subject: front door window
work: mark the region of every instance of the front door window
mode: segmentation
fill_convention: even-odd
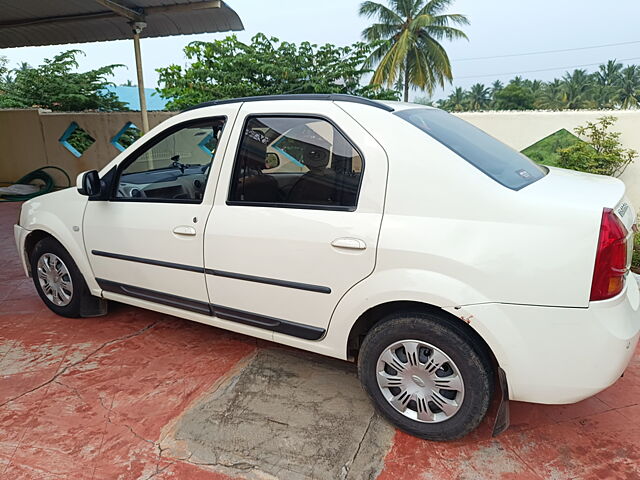
[[[164,201],[183,201],[191,203],[199,203],[202,199],[211,165],[215,157],[217,146],[224,124],[224,119],[213,119],[190,124],[181,127],[164,136],[158,141],[153,141],[150,147],[146,148],[140,153],[136,152],[134,158],[126,163],[120,175],[115,193],[115,199],[123,200]]]

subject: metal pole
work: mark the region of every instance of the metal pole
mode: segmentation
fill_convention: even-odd
[[[143,76],[140,42],[140,33],[146,25],[146,23],[140,22],[135,22],[133,25],[133,35],[136,66],[138,86],[142,124],[142,129],[143,133],[149,132],[149,125]]]

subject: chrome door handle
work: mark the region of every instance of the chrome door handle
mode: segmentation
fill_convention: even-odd
[[[362,250],[366,249],[366,244],[363,240],[355,238],[344,237],[342,238],[338,238],[331,242],[331,246],[338,248],[356,250]]]
[[[173,233],[178,235],[189,236],[195,236],[197,232],[195,228],[190,226],[178,226],[173,229]]]

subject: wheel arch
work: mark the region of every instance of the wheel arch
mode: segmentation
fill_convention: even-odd
[[[394,313],[428,313],[436,315],[452,327],[467,334],[473,341],[475,345],[490,361],[495,373],[499,367],[499,362],[492,349],[482,335],[461,318],[446,310],[432,304],[418,301],[389,301],[370,307],[357,318],[350,330],[347,341],[347,357],[352,358],[357,362],[358,351],[366,334],[375,326],[384,321],[385,317]]]
[[[62,244],[56,237],[49,232],[41,229],[37,229],[30,232],[25,238],[24,247],[24,251],[26,262],[26,267],[29,275],[32,275],[30,258],[34,248],[35,248],[36,244],[46,237],[50,237]]]
[[[43,224],[39,224],[30,226],[30,233],[25,237],[24,249],[25,261],[29,275],[32,275],[30,263],[30,257],[34,247],[38,242],[47,237],[52,238],[60,244],[69,254],[73,259],[84,278],[84,279],[93,295],[100,294],[101,290],[97,284],[87,258],[82,241],[78,242],[75,238],[71,237],[69,231],[65,229],[61,229],[61,236],[52,229]]]

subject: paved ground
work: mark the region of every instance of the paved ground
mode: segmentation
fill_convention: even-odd
[[[478,431],[462,441],[444,444],[422,441],[395,431],[372,411],[356,379],[353,365],[289,349],[176,318],[115,304],[108,316],[95,319],[67,319],[55,316],[44,308],[29,280],[24,279],[14,250],[11,227],[17,215],[17,205],[0,204],[0,342],[0,479],[157,479],[222,480],[230,478],[339,479],[489,479],[640,478],[640,350],[624,377],[608,390],[577,405],[551,407],[512,402],[512,428],[493,440],[487,420]]]

